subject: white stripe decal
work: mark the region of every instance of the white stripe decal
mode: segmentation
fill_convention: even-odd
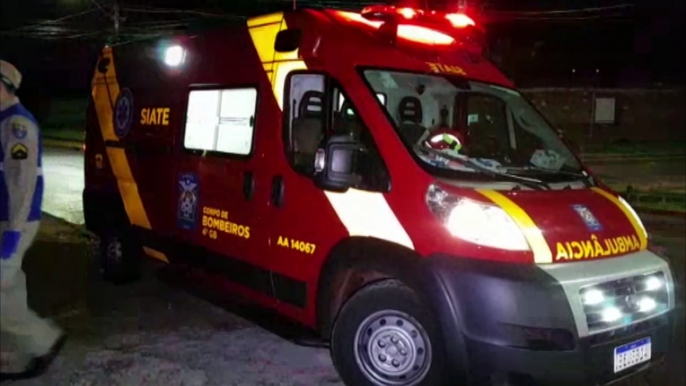
[[[341,222],[346,228],[350,236],[372,237],[392,242],[414,249],[412,241],[386,200],[384,194],[350,189],[345,193],[324,192],[331,205]],[[287,28],[282,12],[251,19],[247,22],[253,43],[271,83],[275,98],[281,110],[283,110],[284,84],[288,73],[297,70],[307,70],[307,64],[299,56],[296,51],[289,53],[275,53],[274,48],[274,41],[278,32]]]
[[[373,237],[402,245],[410,249],[414,249],[413,243],[406,231],[393,212],[383,194],[352,189],[344,193],[324,192],[340,220],[347,229],[351,236]]]

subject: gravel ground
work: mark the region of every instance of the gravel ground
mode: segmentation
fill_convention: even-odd
[[[298,346],[276,333],[298,336],[303,332],[279,318],[261,314],[241,305],[200,293],[191,279],[177,286],[178,276],[151,261],[146,266],[143,280],[127,286],[114,286],[98,281],[87,261],[97,250],[94,241],[74,226],[49,217],[43,223],[41,235],[25,260],[31,305],[41,314],[51,316],[66,329],[70,337],[61,355],[55,361],[49,372],[39,379],[7,382],[19,386],[57,386],[134,385],[193,386],[197,385],[250,386],[342,385],[333,367],[327,350]]]

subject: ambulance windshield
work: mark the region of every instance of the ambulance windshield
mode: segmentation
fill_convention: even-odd
[[[572,177],[583,177],[581,166],[573,154],[541,115],[515,90],[483,83],[444,76],[381,70],[365,70],[363,75],[375,94],[385,94],[386,103],[382,106],[387,112],[405,145],[421,160],[443,174],[450,171],[465,172],[479,172],[484,170],[495,173],[530,177],[544,181],[568,180]]]

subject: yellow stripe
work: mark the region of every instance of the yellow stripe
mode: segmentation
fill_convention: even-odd
[[[148,229],[152,228],[139,194],[137,185],[130,168],[124,149],[107,146],[107,152],[110,164],[118,183],[121,196],[128,216],[132,224]],[[108,71],[104,76],[96,70],[94,77],[92,93],[102,134],[105,141],[117,141],[118,139],[115,134],[113,122],[113,106],[110,104],[115,102],[120,90],[116,75],[112,49],[107,47],[103,51],[103,57],[110,59]]]
[[[92,95],[95,105],[100,127],[104,140],[116,141],[117,139],[114,131],[113,122],[113,111],[111,103],[114,104],[119,93],[119,86],[117,80],[112,51],[110,47],[103,50],[103,57],[110,60],[110,64],[108,68],[108,72],[104,75],[96,70],[92,84]]]
[[[305,62],[298,57],[298,50],[285,53],[280,53],[276,52],[274,47],[277,34],[282,31],[288,28],[282,13],[276,13],[268,15],[254,18],[248,20],[248,25],[251,38],[265,70],[270,80],[274,94],[281,110],[283,110],[283,95],[285,80],[289,73],[296,70],[308,70]]]
[[[166,263],[169,263],[169,261],[165,254],[163,253],[148,247],[143,247],[145,253],[149,256],[156,259]]]
[[[281,110],[283,111],[283,105],[286,78],[290,72],[298,70],[308,70],[307,66],[303,60],[297,60],[299,61],[281,62],[274,62],[274,70],[272,73],[271,80],[274,94]]]
[[[640,241],[640,249],[643,250],[647,248],[648,241],[643,228],[639,221],[634,215],[626,206],[621,203],[617,197],[610,193],[600,188],[595,187],[591,189],[599,194],[603,196],[616,205],[625,215],[632,225]]]
[[[545,264],[553,262],[553,258],[552,253],[542,233],[531,218],[524,210],[511,200],[499,192],[492,190],[485,190],[477,189],[477,191],[491,200],[502,208],[514,221],[522,231],[534,255],[534,261],[538,264]]]
[[[262,26],[266,24],[282,23],[283,16],[283,12],[278,12],[270,14],[258,16],[249,19],[247,23],[250,28]]]
[[[106,150],[110,165],[117,180],[118,186],[126,212],[132,225],[140,226],[146,229],[152,229],[151,225],[140,196],[137,184],[134,178],[124,149],[108,146]],[[104,75],[96,70],[92,83],[92,95],[102,135],[105,141],[118,141],[114,130],[113,117],[113,104],[121,91],[117,80],[112,49],[106,47],[103,51],[103,57],[110,60],[108,71]]]

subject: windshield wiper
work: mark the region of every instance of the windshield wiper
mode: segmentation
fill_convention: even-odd
[[[592,187],[591,181],[589,183],[590,176],[584,172],[578,172],[559,170],[548,169],[540,167],[534,166],[526,166],[524,167],[504,167],[508,171],[533,171],[551,174],[558,174],[566,176],[573,177],[573,180],[581,180],[588,188]]]
[[[520,176],[504,172],[497,171],[482,165],[481,164],[466,156],[454,156],[432,149],[418,145],[414,147],[421,151],[451,160],[462,163],[476,171],[489,176],[497,178],[504,178],[511,181],[516,182],[535,190],[551,190],[550,186],[542,180]]]

